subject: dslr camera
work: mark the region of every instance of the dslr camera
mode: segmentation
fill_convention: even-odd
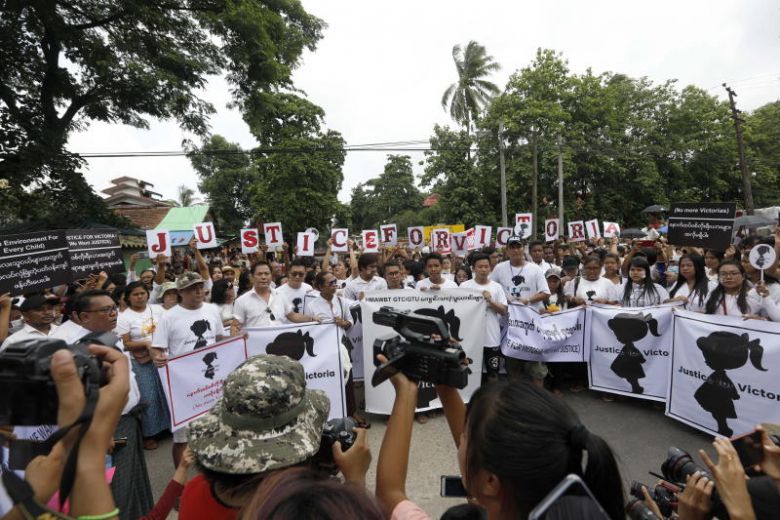
[[[393,328],[397,333],[376,339],[373,348],[376,369],[372,378],[372,385],[377,386],[399,370],[412,380],[453,387],[461,389],[467,385],[469,370],[464,364],[466,357],[464,350],[459,346],[451,344],[448,328],[441,319],[399,310],[386,306],[373,314],[373,323]],[[384,355],[388,361],[380,366],[376,360],[378,354]]]
[[[92,388],[104,386],[107,380],[102,370],[102,361],[88,351],[87,346],[91,344],[114,346],[118,338],[111,332],[90,333],[69,346],[64,340],[52,339],[29,340],[11,345],[0,353],[0,425],[28,426],[57,424],[58,400],[55,384],[51,375],[50,365],[53,353],[61,349],[67,349],[72,352],[78,375],[87,394]]]
[[[358,426],[356,421],[352,417],[335,418],[328,421],[324,424],[319,451],[314,458],[316,466],[319,470],[335,475],[339,470],[333,459],[332,447],[337,441],[340,443],[342,451],[346,451],[352,447],[356,439],[356,434],[352,429]]]

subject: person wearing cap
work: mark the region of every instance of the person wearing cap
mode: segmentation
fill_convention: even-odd
[[[232,284],[235,284],[237,277],[237,273],[238,269],[230,264],[226,266],[222,267],[222,278],[226,280]]]
[[[550,296],[550,292],[544,274],[537,264],[526,261],[524,246],[524,241],[519,235],[513,235],[508,238],[506,249],[509,259],[498,264],[490,275],[490,279],[500,284],[504,290],[508,302],[512,304],[529,305],[539,311],[543,309],[542,301]],[[543,382],[548,373],[547,365],[542,362],[533,362],[507,357],[506,362],[507,372],[511,378],[518,379],[528,377],[536,386],[543,386]]]
[[[160,286],[158,302],[162,310],[168,310],[177,305],[178,303],[178,292],[176,282],[165,282]]]
[[[305,373],[300,363],[284,356],[261,355],[250,358],[238,367],[226,378],[221,399],[207,413],[189,424],[189,447],[195,455],[200,473],[187,484],[182,495],[179,516],[188,519],[235,519],[240,509],[248,503],[265,476],[276,470],[309,464],[320,449],[323,427],[330,410],[330,403],[323,391],[307,389]],[[334,460],[348,481],[358,483],[366,477],[361,465],[346,460],[338,443],[332,449]],[[362,455],[362,462],[371,455],[366,446],[366,430],[357,429],[358,437],[348,454],[357,447],[356,455]]]
[[[563,284],[561,280],[562,276],[562,269],[556,265],[546,271],[545,275],[551,295],[543,301],[544,308],[544,312],[550,313],[559,311],[567,308],[567,302],[565,297]]]
[[[176,281],[180,301],[178,305],[163,313],[152,336],[150,354],[156,366],[164,366],[169,358],[211,345],[225,337],[223,326],[219,310],[215,305],[205,302],[204,280],[199,274],[192,272],[185,272]],[[186,427],[175,431],[173,448],[174,466],[178,466],[186,446]]]
[[[578,277],[580,268],[580,262],[578,257],[573,255],[566,255],[561,262],[562,276],[561,280],[564,284]]]
[[[12,344],[27,340],[46,338],[53,334],[58,328],[54,323],[57,316],[57,311],[59,303],[59,299],[55,297],[48,297],[42,294],[36,294],[25,298],[20,307],[24,324],[22,329],[8,336],[0,347],[0,351]]]
[[[461,284],[460,288],[478,290],[486,300],[486,315],[485,334],[483,344],[483,363],[487,380],[497,380],[499,371],[501,338],[500,323],[501,317],[506,315],[508,311],[508,304],[504,290],[500,285],[490,279],[490,256],[483,253],[474,253],[471,258],[471,262],[474,278],[466,281]]]

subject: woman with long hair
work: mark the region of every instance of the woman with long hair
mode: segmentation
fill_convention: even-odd
[[[621,285],[623,280],[620,271],[620,258],[618,254],[614,253],[608,253],[604,256],[603,263],[604,272],[603,277],[607,279],[617,286]]]
[[[747,297],[750,290],[750,286],[741,263],[731,260],[727,260],[722,262],[718,268],[718,285],[711,291],[705,307],[705,313],[710,314],[736,316],[744,317],[757,314],[759,309],[753,309]]]
[[[707,300],[709,294],[718,284],[709,280],[707,276],[704,258],[700,254],[693,253],[682,255],[679,262],[679,276],[676,283],[672,288],[669,294],[671,301],[682,301],[685,305],[686,309],[696,312],[704,313]]]
[[[211,292],[211,303],[215,304],[219,308],[222,321],[225,327],[229,328],[233,320],[233,307],[236,297],[236,292],[232,283],[224,278],[214,282]]]
[[[161,307],[149,304],[149,290],[140,280],[126,285],[124,292],[124,299],[128,306],[118,317],[115,331],[121,338],[125,348],[131,355],[132,369],[135,375],[141,396],[141,400],[147,404],[141,420],[144,443],[144,449],[152,450],[157,448],[156,435],[170,427],[170,418],[161,382],[149,352],[154,331],[163,311]]]
[[[711,281],[718,282],[718,269],[721,262],[724,258],[724,252],[711,249],[707,249],[704,255],[704,259],[707,270],[707,276]]]
[[[644,256],[635,256],[630,263],[628,277],[622,287],[622,291],[618,291],[623,295],[620,302],[623,307],[640,307],[657,305],[669,299],[668,292],[658,284],[653,282],[651,275],[649,262]]]

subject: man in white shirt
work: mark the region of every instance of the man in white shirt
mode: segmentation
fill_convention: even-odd
[[[292,312],[298,314],[302,312],[305,297],[313,288],[308,284],[303,281],[306,274],[306,268],[305,264],[301,258],[297,258],[291,262],[289,271],[287,274],[288,282],[276,289],[276,294],[281,298],[284,303],[284,314],[277,318],[284,323],[288,323],[291,321],[286,317]]]
[[[387,284],[387,289],[391,290],[404,289],[412,289],[406,286],[401,263],[397,260],[392,259],[384,264],[384,278]]]
[[[497,380],[501,354],[500,350],[501,338],[500,323],[501,317],[506,315],[508,311],[508,303],[503,288],[497,283],[489,279],[490,271],[490,257],[483,253],[475,253],[472,257],[471,262],[474,278],[463,282],[460,287],[464,289],[472,289],[480,291],[487,302],[486,309],[486,316],[485,337],[483,342],[484,360],[483,364],[486,372],[486,380]]]
[[[504,290],[509,303],[533,306],[537,310],[543,309],[543,300],[551,294],[543,272],[535,263],[525,261],[524,240],[516,235],[511,235],[507,241],[507,252],[509,260],[499,263],[490,275],[490,279],[500,284]],[[526,375],[538,386],[543,387],[543,382],[548,373],[547,364],[540,362],[527,362],[510,357],[506,359],[507,372],[512,379],[519,379]]]
[[[233,311],[233,321],[231,325],[231,335],[238,335],[240,330],[245,327],[265,327],[278,324],[285,314],[285,303],[275,290],[270,287],[272,274],[271,267],[266,261],[259,261],[254,266],[253,274],[254,288],[241,296],[235,301]]]
[[[32,339],[38,339],[47,338],[56,331],[57,326],[52,323],[56,320],[57,308],[60,299],[54,297],[47,297],[42,294],[36,294],[25,298],[20,307],[24,324],[22,329],[8,336],[0,348],[1,351],[13,344]]]
[[[223,338],[223,325],[219,310],[216,306],[205,302],[205,290],[203,278],[198,273],[186,272],[176,280],[180,303],[163,314],[153,334],[152,341],[151,356],[156,366],[160,367],[165,365],[168,358],[211,345]],[[174,464],[177,468],[186,448],[187,438],[186,427],[175,431],[173,449]]]
[[[544,258],[544,243],[540,241],[532,241],[529,245],[529,253],[531,257],[533,263],[540,267],[542,273],[546,273],[552,266],[551,264],[547,262]]]
[[[351,300],[360,300],[364,294],[370,291],[384,290],[387,289],[387,284],[383,278],[376,276],[378,259],[376,254],[370,253],[363,253],[358,259],[358,266],[359,276],[350,280],[347,284],[344,290],[344,296]]]
[[[425,269],[429,276],[416,284],[416,289],[423,291],[429,290],[452,289],[458,288],[457,284],[453,281],[447,278],[442,275],[442,267],[443,259],[441,255],[437,253],[430,253],[425,257],[424,264]]]

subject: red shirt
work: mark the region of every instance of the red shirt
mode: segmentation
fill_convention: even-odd
[[[217,500],[214,496],[211,490],[211,485],[202,475],[198,475],[188,482],[181,496],[179,516],[182,520],[233,520],[237,518],[238,510],[227,506]]]

